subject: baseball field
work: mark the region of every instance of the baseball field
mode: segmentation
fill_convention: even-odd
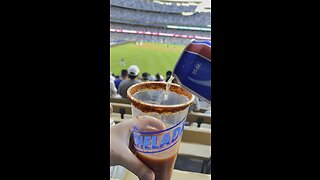
[[[180,45],[171,45],[151,43],[145,43],[137,45],[134,43],[129,43],[131,44],[126,44],[113,47],[110,48],[110,71],[116,75],[120,75],[122,69],[127,69],[131,65],[137,65],[140,69],[139,77],[143,72],[147,72],[153,75],[159,73],[165,78],[166,71],[170,70],[172,71],[176,62],[178,59],[184,47]],[[121,63],[121,59],[124,59],[124,63]]]

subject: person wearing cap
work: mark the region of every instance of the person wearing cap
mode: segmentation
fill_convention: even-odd
[[[119,84],[118,92],[123,98],[127,98],[127,91],[131,86],[140,82],[142,82],[141,81],[137,79],[138,75],[140,71],[140,69],[135,65],[131,65],[128,69],[128,73],[129,79],[121,81],[120,86]]]

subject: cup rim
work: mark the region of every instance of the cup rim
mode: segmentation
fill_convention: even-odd
[[[184,88],[177,84],[173,83],[171,85],[169,89],[171,91],[187,97],[188,101],[184,103],[173,105],[158,105],[145,102],[142,102],[142,101],[135,98],[133,96],[138,90],[145,89],[163,89],[165,90],[167,82],[157,82],[151,81],[153,82],[147,81],[149,82],[141,82],[131,86],[127,91],[127,96],[128,98],[131,102],[133,106],[134,106],[141,111],[147,113],[155,112],[161,114],[169,114],[184,110],[194,101],[194,95],[190,92]]]

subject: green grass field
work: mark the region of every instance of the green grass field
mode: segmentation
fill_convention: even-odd
[[[165,78],[166,71],[170,70],[172,71],[176,62],[178,59],[184,47],[179,45],[170,45],[167,48],[165,44],[145,43],[141,45],[137,45],[133,44],[129,44],[121,45],[110,48],[110,71],[116,75],[120,75],[122,69],[127,69],[131,65],[137,65],[140,69],[139,77],[143,72],[147,72],[154,76],[158,72]],[[120,62],[121,58],[125,58],[124,59],[126,66],[120,66]]]

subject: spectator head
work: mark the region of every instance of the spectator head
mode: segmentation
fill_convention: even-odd
[[[170,78],[171,74],[172,76],[172,71],[167,71],[166,74],[166,78]]]
[[[159,73],[157,73],[155,77],[156,79],[154,80],[159,81],[160,81],[161,78]]]
[[[134,79],[137,78],[138,75],[140,71],[141,70],[137,67],[139,66],[133,65],[131,65],[128,69],[128,74],[130,79]]]
[[[169,80],[172,74],[172,71],[167,71],[166,74],[166,82]]]
[[[121,72],[121,75],[122,79],[127,79],[128,77],[128,71],[125,69],[124,68]]]
[[[146,72],[145,71],[142,75],[142,80],[145,81],[149,80],[148,77],[149,79],[149,74]]]

